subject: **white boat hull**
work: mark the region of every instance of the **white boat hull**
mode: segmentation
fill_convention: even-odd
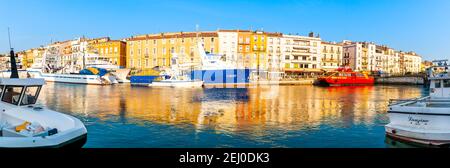
[[[54,74],[44,73],[33,71],[29,71],[30,74],[32,78],[42,78],[46,80],[44,81],[51,82],[63,83],[84,84],[91,84],[98,85],[115,84],[119,82],[112,76],[104,76],[100,77],[99,75],[89,75],[69,74]]]
[[[66,117],[71,118],[75,123],[74,128],[60,132],[56,134],[51,136],[41,137],[0,137],[0,148],[26,148],[47,147],[62,147],[69,146],[78,147],[82,147],[86,141],[87,137],[87,130],[81,122],[77,119],[73,117],[66,115]],[[65,114],[60,114],[63,115]]]
[[[152,82],[149,86],[154,87],[202,87],[203,85],[203,81],[154,81],[156,82]]]
[[[398,139],[429,145],[441,145],[450,144],[450,105],[441,99],[439,100],[434,99],[429,101],[428,97],[426,97],[417,102],[413,101],[395,105],[389,106],[388,116],[391,122],[384,127],[387,135]],[[421,101],[426,102],[428,103],[421,103]]]

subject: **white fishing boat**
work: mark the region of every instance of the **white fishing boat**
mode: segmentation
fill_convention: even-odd
[[[149,86],[154,87],[202,87],[204,82],[200,80],[190,79],[186,73],[186,70],[182,67],[186,67],[185,65],[181,64],[178,63],[178,57],[175,55],[173,55],[171,60],[172,64],[171,69],[166,69],[162,78],[166,78],[164,77],[169,76],[171,77],[168,79],[156,80],[152,82]]]
[[[10,58],[11,60],[11,74],[10,78],[0,78],[0,148],[25,148],[48,147],[81,147],[86,143],[87,137],[87,130],[83,123],[77,118],[48,109],[36,104],[40,92],[42,87],[45,83],[44,79],[35,79],[31,78],[19,79],[17,68],[14,57],[14,53],[11,48]]]
[[[448,60],[440,60],[434,61],[435,65],[428,70],[428,77],[430,81],[430,92],[429,96],[414,99],[398,100],[391,100],[388,111],[390,123],[385,126],[386,135],[391,137],[397,139],[420,144],[442,146],[446,146],[450,145],[450,80]]]

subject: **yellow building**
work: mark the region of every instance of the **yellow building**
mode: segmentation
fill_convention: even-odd
[[[266,65],[267,61],[266,58],[267,38],[267,34],[263,33],[265,32],[255,31],[257,32],[252,32],[252,34],[250,40],[251,51],[252,56],[250,61],[251,63],[251,68],[254,69],[261,69],[265,70],[267,66]]]
[[[110,63],[120,66],[125,67],[126,65],[126,42],[118,40],[109,40],[105,41],[98,41],[89,45],[93,47],[89,49],[92,50],[90,51],[99,55],[99,57],[108,59]]]
[[[238,62],[241,62],[244,67],[249,68],[257,69],[258,67],[261,69],[265,69],[266,65],[266,62],[267,34],[263,32],[257,31],[239,30],[238,33]]]
[[[198,51],[197,41],[200,41],[204,46],[205,51],[211,53],[218,53],[218,36],[217,32],[180,32],[176,33],[170,33],[152,34],[136,36],[127,39],[126,50],[126,68],[144,69],[151,68],[158,66],[161,67],[167,67],[171,66],[170,59],[177,56],[180,63],[199,63],[200,59]]]
[[[45,50],[44,48],[33,48],[31,49],[30,49],[23,51],[17,53],[18,56],[19,66],[20,64],[22,69],[30,68],[33,64],[33,63],[41,61]]]

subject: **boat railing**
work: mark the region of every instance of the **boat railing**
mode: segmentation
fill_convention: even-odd
[[[389,106],[396,105],[406,105],[416,103],[443,103],[445,104],[450,103],[450,100],[448,99],[430,99],[430,97],[428,96],[426,97],[419,98],[407,99],[390,99],[389,102]]]
[[[389,106],[395,105],[406,104],[404,105],[408,104],[420,102],[426,102],[433,101],[435,100],[426,99],[429,97],[422,97],[420,98],[404,99],[390,99],[389,102]]]

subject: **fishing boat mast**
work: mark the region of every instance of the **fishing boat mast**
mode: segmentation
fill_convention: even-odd
[[[19,78],[17,67],[15,59],[15,54],[11,44],[10,32],[10,28],[8,26],[8,35],[10,50],[10,58],[11,70],[11,74],[10,78]]]

